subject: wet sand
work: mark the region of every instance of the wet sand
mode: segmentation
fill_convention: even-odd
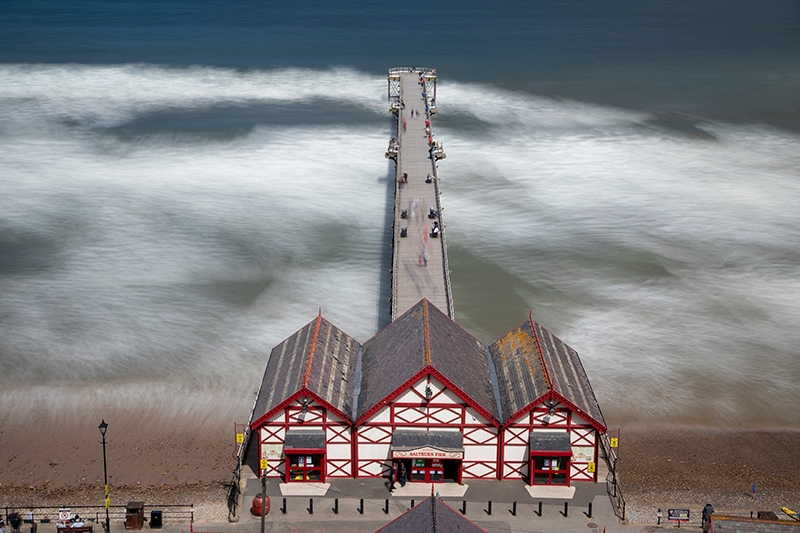
[[[800,465],[800,431],[784,430],[760,431],[722,431],[628,428],[621,432],[619,472],[629,517],[632,522],[655,522],[656,508],[687,507],[698,510],[709,501],[718,511],[745,512],[752,510],[771,510],[779,514],[781,505],[800,506]],[[172,503],[193,503],[198,509],[197,520],[222,520],[226,518],[225,496],[235,463],[232,425],[220,423],[196,426],[188,421],[166,427],[148,427],[146,421],[131,421],[123,427],[118,423],[111,427],[107,436],[108,466],[112,505],[121,505],[130,500],[142,499],[149,505]],[[0,504],[22,508],[33,505],[102,505],[103,470],[101,437],[95,425],[80,431],[73,427],[61,427],[55,419],[34,427],[27,423],[5,420],[0,431]],[[749,494],[753,482],[759,488],[755,499]]]

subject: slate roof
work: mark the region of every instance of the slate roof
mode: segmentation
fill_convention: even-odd
[[[459,431],[435,431],[413,430],[402,430],[398,429],[393,432],[392,437],[392,448],[418,448],[428,446],[443,450],[463,450],[463,434]]]
[[[299,390],[306,388],[346,416],[349,422],[353,406],[353,377],[358,357],[359,343],[354,339],[319,315],[315,320],[306,325],[274,348],[271,353],[264,375],[253,412],[251,424],[257,421]]]
[[[571,452],[572,449],[569,435],[566,431],[557,433],[553,432],[539,432],[535,431],[530,434],[530,451],[560,451]]]
[[[284,449],[325,449],[325,431],[321,429],[305,429],[291,428],[286,433],[284,444]]]
[[[376,533],[406,533],[410,532],[419,533],[486,533],[486,531],[475,524],[460,513],[437,498],[430,496],[383,527],[376,531]]]
[[[488,347],[497,373],[502,410],[506,419],[511,418],[550,391],[554,391],[582,411],[587,416],[604,428],[606,424],[590,383],[576,351],[530,318]]]
[[[795,521],[773,520],[765,520],[754,518],[742,518],[717,515],[711,515],[711,533],[800,533],[800,522]]]
[[[423,299],[363,344],[361,393],[359,397],[357,419],[397,390],[406,382],[428,366],[432,366],[499,422],[499,417],[491,381],[487,352],[484,345],[427,300]]]

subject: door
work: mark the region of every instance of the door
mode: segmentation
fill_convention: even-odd
[[[299,481],[324,481],[323,475],[324,463],[324,454],[295,454],[289,453],[286,457],[286,472],[288,472],[286,482]]]
[[[458,482],[460,475],[460,461],[454,460],[428,459],[412,459],[405,465],[409,474],[409,481],[413,482],[436,483],[442,483],[446,481]]]
[[[532,456],[530,460],[530,469],[531,475],[530,484],[535,485],[568,485],[569,457],[561,456]]]

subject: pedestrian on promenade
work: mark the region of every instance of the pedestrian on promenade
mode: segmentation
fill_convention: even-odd
[[[14,533],[19,533],[21,524],[22,524],[22,519],[18,513],[14,510],[8,515],[9,523]]]
[[[395,488],[395,483],[394,485],[397,470],[396,467],[396,463],[393,462],[390,467],[388,475],[388,479],[389,491],[392,492]]]
[[[403,487],[404,487],[407,481],[407,472],[406,467],[404,462],[400,462],[399,471],[399,482],[402,488]]]
[[[702,523],[701,527],[705,528],[706,524],[708,524],[711,516],[714,512],[713,506],[708,502],[702,510]]]

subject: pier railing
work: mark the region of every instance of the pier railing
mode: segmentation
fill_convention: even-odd
[[[431,157],[432,173],[434,177],[434,182],[437,211],[441,228],[440,238],[441,242],[443,257],[443,264],[445,283],[445,291],[448,309],[448,315],[451,319],[455,320],[454,311],[454,304],[452,296],[450,273],[446,237],[445,225],[443,217],[443,208],[441,204],[440,197],[439,180],[436,162],[436,157]],[[430,113],[427,117],[430,118]]]
[[[403,66],[401,67],[396,67],[390,68],[388,72],[390,75],[403,73],[410,72],[422,72],[428,75],[435,75],[436,70],[432,68],[420,66]]]
[[[601,448],[608,466],[609,471],[606,477],[607,492],[613,507],[616,516],[623,521],[625,520],[626,506],[624,498],[621,491],[617,471],[618,456],[615,449],[612,447],[607,433],[600,435]]]

